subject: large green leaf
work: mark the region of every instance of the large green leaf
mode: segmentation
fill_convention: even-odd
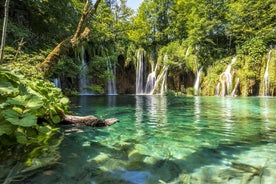
[[[22,95],[24,96],[17,96],[13,98],[9,98],[7,101],[7,103],[8,103],[12,105],[20,105],[24,106],[27,104],[25,102],[28,96],[26,95]]]
[[[36,110],[43,106],[43,102],[40,97],[39,97],[35,95],[23,95],[21,96],[17,96],[13,98],[8,99],[7,102],[8,103],[14,105],[23,106],[27,109]]]
[[[13,86],[12,83],[3,81],[1,81],[0,84],[0,95],[8,95],[18,93],[18,89]]]
[[[1,120],[0,125],[0,136],[4,134],[10,135],[15,130],[15,126],[7,122]]]
[[[22,132],[16,132],[15,135],[18,143],[22,144],[26,144],[28,140],[26,135]]]
[[[30,127],[36,125],[37,121],[37,120],[36,116],[30,113],[26,113],[22,114],[22,115],[15,111],[11,109],[10,109],[2,111],[2,114],[7,121],[14,125],[16,125],[26,127]]]
[[[41,98],[37,96],[33,95],[32,96],[32,97],[28,99],[26,106],[26,108],[33,109],[31,110],[36,110],[43,106],[43,102]]]

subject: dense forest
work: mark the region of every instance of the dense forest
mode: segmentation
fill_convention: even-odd
[[[136,12],[125,5],[127,0],[106,0],[101,2],[96,14],[92,19],[90,36],[82,44],[75,47],[66,55],[62,56],[55,68],[46,76],[51,80],[58,79],[63,91],[68,94],[76,94],[84,88],[98,94],[108,93],[108,79],[116,78],[116,86],[119,94],[133,93],[149,93],[146,85],[149,74],[153,72],[155,84],[150,91],[154,94],[163,93],[171,95],[182,95],[191,94],[212,96],[213,95],[239,95],[243,96],[262,95],[274,95],[276,86],[275,61],[275,41],[276,37],[275,30],[275,4],[273,0],[263,1],[249,1],[245,0],[233,1],[217,0],[213,1],[197,0],[188,1],[180,0],[168,1],[145,0]],[[85,2],[77,0],[63,1],[35,1],[31,0],[25,1],[17,0],[10,2],[9,18],[4,59],[3,63],[29,64],[34,65],[42,61],[57,44],[74,33]],[[89,82],[84,86],[80,86],[79,82],[85,72],[86,78]],[[137,74],[140,66],[141,59],[143,60],[142,73],[139,79]],[[165,79],[167,84],[165,90],[161,89],[161,84]],[[88,67],[87,71],[83,71],[82,60],[86,60],[84,64]],[[1,12],[4,12],[4,1],[1,0]],[[269,81],[264,77],[267,69],[269,76]],[[199,82],[195,84],[198,73]],[[108,65],[112,66],[112,70],[108,70]],[[139,91],[136,85],[141,85]],[[136,81],[140,79],[140,84]]]
[[[69,113],[69,99],[63,95],[94,94],[156,94],[178,96],[200,95],[205,96],[276,96],[276,4],[274,0],[144,0],[137,11],[127,7],[126,0],[98,0],[93,2],[86,0],[0,0],[0,23],[2,39],[0,54],[0,154],[6,156],[0,158],[0,163],[14,159],[14,153],[18,153],[15,159],[23,161],[27,169],[21,170],[19,174],[24,174],[58,161],[57,150],[64,135],[58,133],[57,124],[61,122],[65,114]],[[9,183],[16,179],[16,174],[13,179],[8,170],[0,174],[8,176],[5,183]],[[15,165],[11,172],[19,168],[15,162],[9,162],[11,167]]]
[[[62,89],[63,94],[72,95],[82,93],[109,94],[111,89],[113,94],[141,94],[231,96],[275,95],[276,85],[276,64],[275,59],[276,27],[275,23],[276,7],[273,0],[261,1],[241,0],[237,1],[215,0],[211,1],[201,0],[193,0],[189,1],[181,0],[147,0],[143,1],[137,12],[126,6],[126,0],[109,0],[97,1],[97,7],[89,9],[87,2],[79,0],[45,0],[41,1],[31,0],[14,0],[9,2],[8,16],[1,14],[0,26],[3,27],[4,18],[8,17],[8,21],[5,39],[6,43],[1,62],[1,109],[0,118],[2,122],[0,136],[13,134],[16,129],[17,142],[25,143],[35,132],[30,128],[28,133],[16,128],[20,126],[33,127],[38,121],[55,124],[61,121],[61,115],[68,111],[68,99],[63,96],[60,89],[55,88],[53,81]],[[77,34],[83,38],[76,41],[64,52],[55,58],[55,63],[50,69],[47,65],[47,72],[41,72],[41,68],[55,47],[69,38],[73,40]],[[8,1],[1,0],[1,12],[6,12],[4,4]],[[42,134],[52,129],[46,126],[45,130],[35,129]],[[91,17],[86,17],[85,8],[92,11]],[[79,32],[86,26],[90,31]],[[81,23],[82,19],[88,22],[84,27]]]

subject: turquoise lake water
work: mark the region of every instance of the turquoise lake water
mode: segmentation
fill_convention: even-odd
[[[120,122],[112,126],[103,128],[62,126],[61,131],[65,133],[65,137],[59,148],[61,156],[59,163],[48,171],[39,173],[29,180],[30,183],[89,183],[93,184],[104,183],[129,183],[133,184],[154,183],[251,183],[276,183],[276,98],[262,97],[243,98],[217,97],[177,97],[155,96],[119,96],[82,96],[72,98],[72,110],[79,115],[94,115],[100,118],[118,118]]]

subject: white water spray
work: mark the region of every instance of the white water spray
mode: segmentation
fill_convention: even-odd
[[[159,65],[156,65],[154,70],[148,75],[147,80],[145,91],[145,94],[151,94],[154,88],[154,87],[156,80],[156,74],[157,66]]]
[[[112,64],[109,58],[108,57],[107,64],[107,70],[110,76],[108,78],[108,82],[107,80],[108,86],[108,95],[117,95],[116,80],[116,67],[115,63],[113,66]]]
[[[166,67],[164,71],[162,83],[161,87],[160,94],[163,95],[167,93],[167,79],[168,67]]]
[[[196,80],[194,86],[194,94],[195,96],[199,95],[198,92],[199,92],[200,84],[200,75],[202,71],[203,67],[202,67],[197,71]]]
[[[269,82],[270,84],[269,77],[269,63],[271,59],[271,55],[272,51],[271,49],[270,52],[269,52],[267,61],[266,65],[266,69],[264,74],[264,78],[263,91],[263,96],[268,96],[269,94],[269,84],[270,86]]]
[[[231,62],[227,67],[225,71],[220,75],[220,79],[219,79],[221,84],[221,88],[222,88],[220,92],[217,88],[218,92],[218,95],[222,96],[229,95],[231,93],[232,87],[232,79],[231,68],[234,63],[235,63],[236,59],[236,57],[234,57]]]
[[[144,56],[143,52],[139,52],[141,53],[138,53],[137,59],[138,59],[136,71],[136,94],[143,94],[143,90],[144,78]]]
[[[84,47],[82,47],[81,52],[81,57],[80,55],[81,62],[81,66],[80,70],[81,70],[80,74],[79,83],[80,95],[93,95],[93,93],[89,90],[87,89],[88,85],[90,85],[92,84],[89,84],[88,73],[88,69],[87,64],[85,60],[85,51]]]

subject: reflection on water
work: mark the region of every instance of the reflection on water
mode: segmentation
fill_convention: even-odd
[[[200,122],[200,116],[201,112],[200,105],[200,97],[196,96],[194,100],[195,101],[194,106],[195,111],[194,109],[195,122],[197,123]]]
[[[167,121],[167,98],[162,96],[135,96],[136,103],[135,114],[136,119],[136,123],[141,123],[145,121],[147,123],[152,127],[160,126],[164,125]]]
[[[243,98],[191,97],[187,98],[156,96],[88,96],[72,99],[72,103],[76,105],[73,111],[82,115],[92,114],[101,117],[107,118],[114,117],[120,119],[120,122],[110,127],[97,129],[89,127],[78,127],[84,131],[74,132],[67,134],[60,148],[61,156],[60,164],[51,169],[51,174],[39,173],[27,182],[32,183],[40,182],[49,183],[185,183],[276,183],[276,132],[276,117],[275,112],[276,98]],[[72,128],[67,126],[63,130]]]

